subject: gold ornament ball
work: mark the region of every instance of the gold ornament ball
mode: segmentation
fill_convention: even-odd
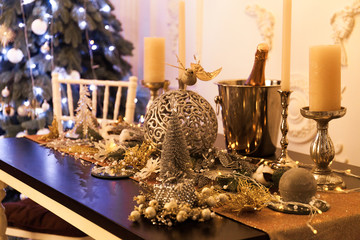
[[[179,222],[184,222],[188,217],[188,216],[187,212],[183,211],[179,211],[176,217],[176,220]]]
[[[226,203],[229,199],[229,198],[226,194],[222,193],[217,196],[219,202],[223,204],[224,203]]]
[[[149,202],[149,206],[156,208],[157,208],[159,204],[157,200],[152,200]]]
[[[210,219],[211,217],[211,212],[207,207],[205,210],[204,208],[201,212],[201,218],[206,221]]]
[[[164,205],[164,209],[168,211],[171,211],[177,208],[178,207],[177,203],[173,200],[173,201],[168,202]]]
[[[191,156],[198,156],[207,151],[215,142],[217,135],[218,127],[217,118],[215,112],[207,100],[195,92],[186,90],[176,90],[167,92],[157,97],[147,111],[144,124],[145,134],[145,139],[151,143],[154,146],[161,150],[167,128],[167,123],[172,111],[175,110],[181,122],[181,128],[183,131],[188,147],[189,152]]]
[[[136,197],[137,203],[137,204],[141,204],[145,203],[146,199],[145,196],[141,195],[139,195]]]
[[[140,212],[135,210],[136,211],[133,211],[130,213],[129,220],[134,221],[134,222],[139,220],[141,216]]]
[[[156,215],[156,211],[154,207],[148,207],[145,209],[145,213],[144,214],[146,218],[151,219],[155,217]]]
[[[211,194],[212,190],[210,188],[206,187],[204,187],[201,191],[201,193],[205,196],[209,196]]]
[[[207,198],[206,201],[207,205],[210,207],[214,207],[216,204],[217,203],[215,198],[212,196],[211,196]]]

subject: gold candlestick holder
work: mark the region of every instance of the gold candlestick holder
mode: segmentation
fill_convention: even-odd
[[[299,110],[303,116],[307,118],[315,120],[317,123],[317,133],[310,147],[310,155],[316,166],[311,170],[317,182],[317,186],[318,190],[326,191],[327,190],[332,190],[338,187],[345,188],[345,183],[341,177],[333,173],[330,166],[335,155],[335,152],[333,144],[328,134],[328,124],[330,120],[342,117],[346,114],[346,107],[341,107],[341,110],[331,111],[310,111],[309,107],[305,107]]]
[[[149,108],[153,102],[159,94],[159,90],[162,89],[167,90],[168,86],[169,86],[170,82],[167,80],[160,82],[145,82],[143,79],[141,82],[143,86],[149,88],[150,92],[150,98],[148,103],[146,107],[146,109],[150,109]]]
[[[288,155],[287,149],[288,145],[287,132],[288,134],[288,122],[287,124],[288,108],[290,95],[293,91],[288,91],[278,90],[279,93],[281,98],[281,105],[282,109],[281,114],[282,118],[280,126],[281,134],[282,132],[282,137],[280,141],[281,149],[281,151],[280,155],[277,159],[277,164],[281,166],[287,166],[294,167],[297,165],[296,164]]]

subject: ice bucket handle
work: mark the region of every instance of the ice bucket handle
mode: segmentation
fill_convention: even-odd
[[[218,96],[215,97],[214,100],[216,104],[216,115],[219,115],[220,109],[220,107],[222,103],[222,97],[218,95]]]

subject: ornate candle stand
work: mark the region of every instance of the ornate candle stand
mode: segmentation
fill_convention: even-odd
[[[143,86],[149,88],[150,90],[150,98],[148,103],[146,107],[146,109],[150,109],[149,108],[155,99],[159,94],[159,90],[162,88],[166,90],[167,90],[168,86],[169,86],[170,82],[167,80],[160,82],[145,82],[143,79],[142,82],[141,82]]]
[[[287,150],[288,142],[287,138],[288,128],[287,118],[288,114],[288,108],[290,95],[293,91],[288,91],[278,90],[279,93],[281,98],[281,102],[282,112],[281,111],[282,118],[280,128],[282,135],[281,142],[280,140],[281,147],[281,151],[280,155],[277,160],[278,161],[278,165],[283,166],[287,165],[292,166],[296,166],[295,162],[288,156]]]
[[[331,163],[335,155],[335,152],[333,144],[328,134],[328,122],[333,119],[339,118],[345,115],[346,111],[346,107],[341,107],[341,110],[331,111],[310,111],[309,107],[305,107],[299,110],[303,116],[307,118],[315,120],[317,123],[317,133],[310,147],[310,155],[316,166],[311,170],[317,182],[318,190],[332,190],[338,187],[344,188],[345,184],[343,180],[340,176],[334,174],[329,166]]]

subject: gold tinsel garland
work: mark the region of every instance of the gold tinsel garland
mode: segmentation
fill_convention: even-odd
[[[260,210],[265,207],[266,207],[273,197],[267,188],[248,177],[244,175],[242,175],[236,178],[237,184],[237,192],[233,194],[229,194],[230,199],[224,207],[224,209],[231,211],[237,212],[239,213],[245,211],[255,211]],[[226,189],[226,185],[222,187]]]
[[[121,165],[125,167],[128,166],[132,166],[135,171],[139,171],[146,166],[148,160],[150,159],[151,155],[157,151],[156,148],[155,148],[145,141],[141,146],[137,145],[134,147],[128,149],[125,153],[124,159],[121,161]]]

